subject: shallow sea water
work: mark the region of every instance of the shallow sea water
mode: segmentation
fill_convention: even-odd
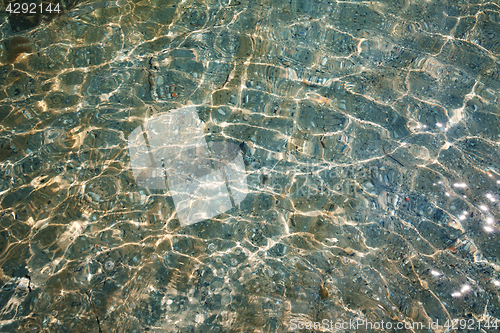
[[[36,17],[8,16],[1,4],[0,45],[0,332],[446,332],[499,331],[484,324],[500,321],[500,148],[500,6],[498,1],[411,1],[234,1],[121,0],[110,2],[95,1],[61,2],[62,14]],[[370,321],[375,327],[329,327],[310,324],[322,322]],[[463,320],[452,328],[451,319]]]

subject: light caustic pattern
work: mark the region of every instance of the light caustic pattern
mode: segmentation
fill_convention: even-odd
[[[478,320],[500,319],[499,283],[500,107],[500,6],[494,1],[232,1],[121,0],[114,2],[77,2],[51,20],[13,36],[7,17],[1,23],[0,180],[0,332],[146,332],[288,332],[292,321],[352,320],[430,322],[467,318]],[[201,143],[192,152],[207,159],[192,170],[169,158],[164,145],[146,142],[153,134],[181,142],[183,138],[153,124],[186,107],[196,110],[196,133],[188,138]],[[234,166],[217,175],[212,200],[218,200],[216,208],[196,217],[178,207],[204,207],[196,189],[211,184],[202,178],[232,162]],[[155,164],[133,160],[140,134]],[[146,174],[155,171],[156,186],[148,186]],[[177,120],[178,129],[187,128]]]

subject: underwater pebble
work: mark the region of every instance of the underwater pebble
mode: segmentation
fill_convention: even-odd
[[[19,279],[19,281],[17,285],[17,288],[23,290],[27,290],[29,286],[30,282],[31,281],[27,278],[23,277],[24,278]]]
[[[112,271],[115,265],[115,262],[111,259],[110,259],[106,261],[104,265],[105,270],[109,272],[110,271]]]

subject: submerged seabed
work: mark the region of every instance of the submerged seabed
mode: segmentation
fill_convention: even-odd
[[[0,135],[0,332],[291,332],[294,323],[358,320],[445,324],[447,319],[466,319],[468,324],[500,318],[499,174],[500,156],[500,5],[494,1],[232,1],[119,0],[115,2],[85,1],[64,7],[69,9],[31,28],[13,27],[2,8]],[[180,224],[169,191],[141,188],[134,180],[127,143],[130,133],[146,120],[189,105],[196,106],[207,142],[230,142],[241,147],[249,192],[239,206],[205,221],[186,226]],[[325,327],[301,331],[328,331]]]

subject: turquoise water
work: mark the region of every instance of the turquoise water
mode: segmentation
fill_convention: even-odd
[[[60,2],[60,14],[7,14],[7,4],[1,4],[0,39],[0,332],[445,332],[496,332],[500,313],[499,207],[500,193],[500,4],[496,1],[119,1],[111,2]]]

